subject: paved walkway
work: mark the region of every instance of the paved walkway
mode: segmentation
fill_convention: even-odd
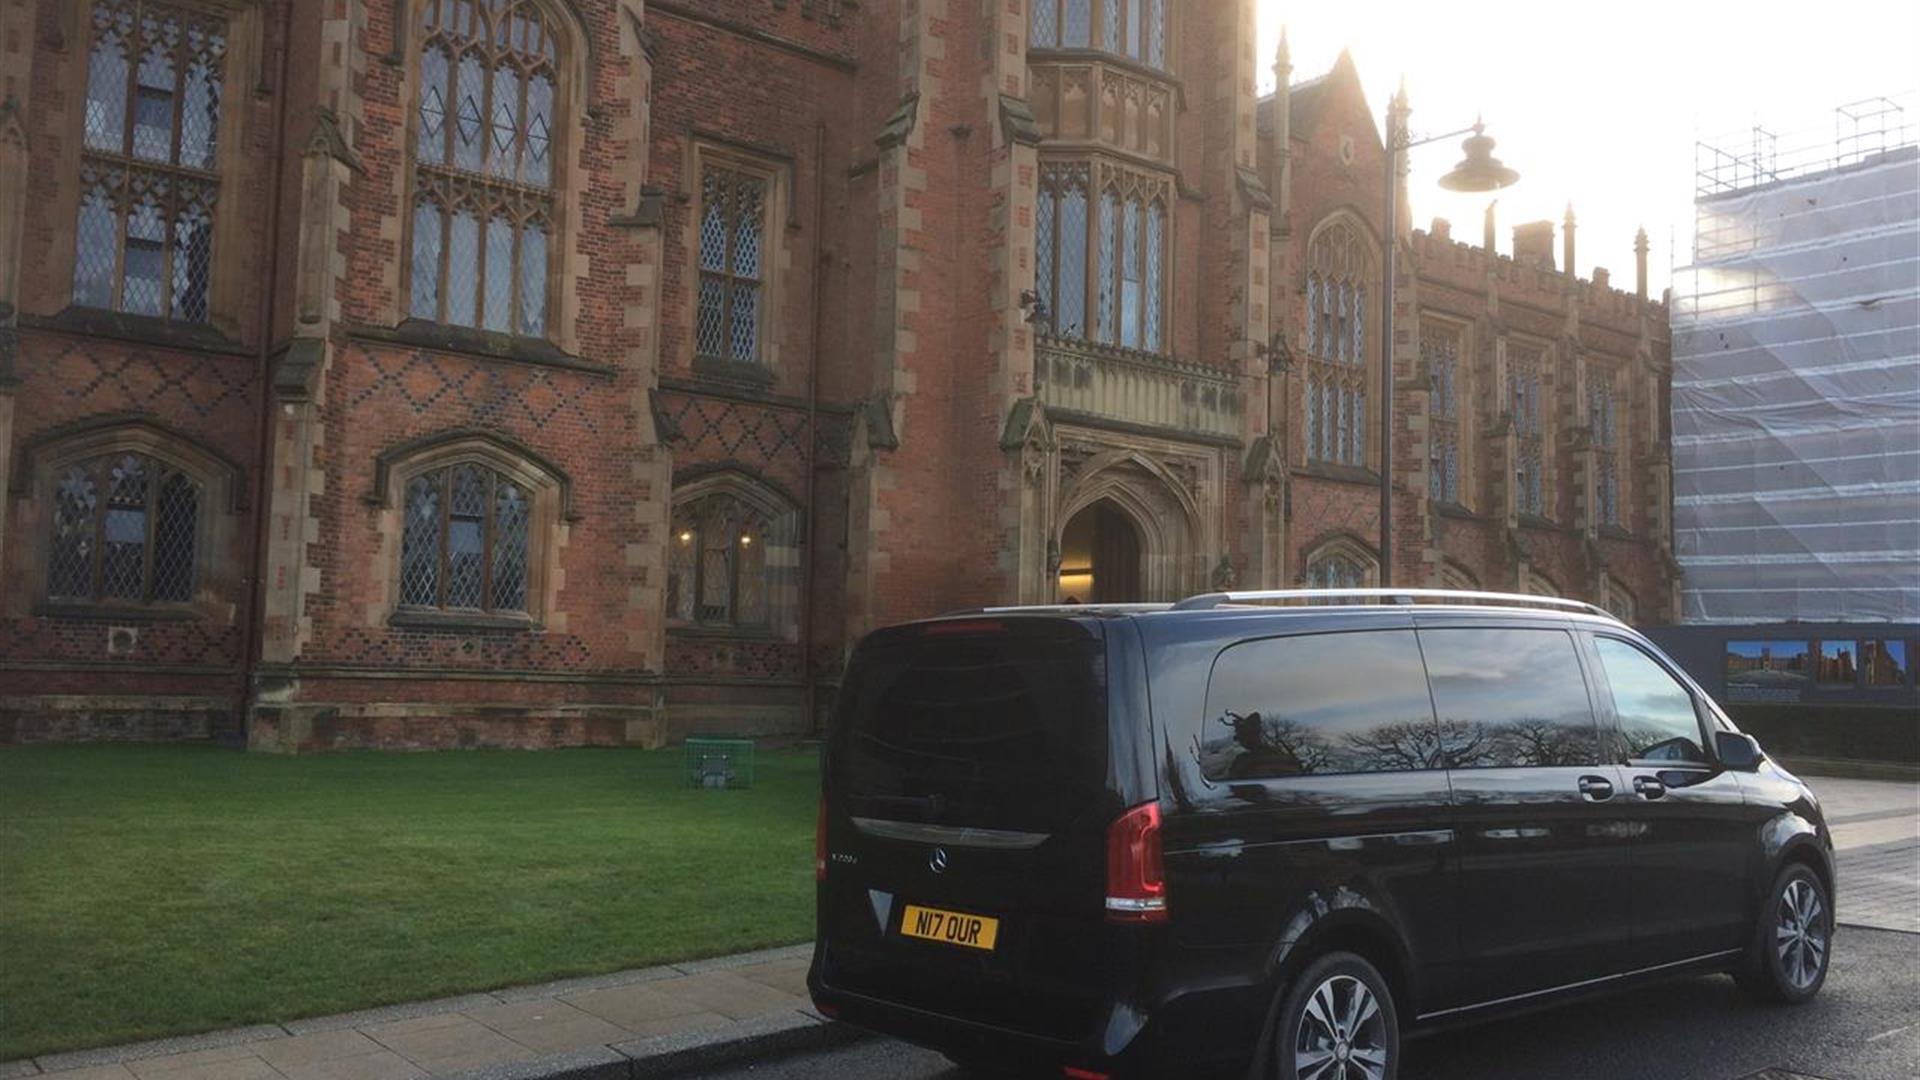
[[[1837,918],[1841,923],[1920,933],[1920,783],[1813,777],[1807,779],[1819,797],[1835,839],[1838,873]]]
[[[768,1056],[811,1042],[827,1028],[811,1010],[804,984],[810,944],[754,953],[161,1041],[0,1063],[0,1080],[310,1080],[397,1080],[471,1072],[491,1080],[565,1075],[588,1080],[666,1075],[745,1054]],[[1835,835],[1840,877],[1838,917],[1844,923],[1920,933],[1920,783],[1811,778]]]
[[[473,1072],[490,1077],[539,1076],[565,1071],[578,1076],[656,1076],[699,1059],[703,1049],[800,1036],[825,1024],[811,1009],[804,984],[811,944],[728,957],[596,976],[134,1045],[49,1055],[0,1065],[0,1080],[47,1076],[65,1080],[393,1080]]]

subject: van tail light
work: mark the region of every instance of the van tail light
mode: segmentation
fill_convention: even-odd
[[[819,804],[816,825],[815,868],[816,881],[824,881],[827,875],[827,810],[823,798]]]
[[[1063,1076],[1069,1080],[1109,1080],[1110,1074],[1072,1066],[1063,1066]]]
[[[1109,827],[1107,841],[1107,884],[1105,906],[1109,921],[1135,923],[1165,922],[1168,915],[1162,857],[1161,815],[1158,802],[1147,802],[1133,808],[1122,815]]]

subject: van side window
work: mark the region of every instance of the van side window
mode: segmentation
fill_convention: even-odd
[[[1692,695],[1661,666],[1635,646],[1617,639],[1596,637],[1595,642],[1612,696],[1619,732],[1630,760],[1704,762],[1708,760]]]
[[[1421,630],[1420,635],[1448,768],[1478,768],[1598,765],[1599,743],[1586,686],[1572,639],[1565,631],[1545,629],[1463,629]]]
[[[1325,634],[1243,642],[1225,649],[1216,660],[1208,689],[1204,726],[1196,746],[1204,774],[1213,781],[1348,773],[1419,770],[1436,767],[1437,739],[1417,643],[1411,630]]]

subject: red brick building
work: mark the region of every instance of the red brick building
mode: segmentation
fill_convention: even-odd
[[[849,643],[871,625],[979,603],[1176,597],[1213,586],[1377,581],[1379,400],[1393,398],[1394,582],[1560,591],[1656,621],[1670,612],[1665,309],[1636,294],[1575,277],[1571,216],[1557,267],[1551,223],[1519,227],[1508,256],[1452,241],[1445,227],[1399,235],[1393,387],[1377,386],[1383,146],[1350,61],[1315,79],[1256,98],[1252,4],[1117,0],[298,0],[15,0],[0,7],[0,742],[85,737],[242,737],[261,748],[649,743],[690,731],[798,731],[828,700]]]

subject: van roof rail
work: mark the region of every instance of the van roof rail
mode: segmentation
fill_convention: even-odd
[[[1566,598],[1492,592],[1418,588],[1331,588],[1213,592],[1191,596],[1173,605],[1175,611],[1212,609],[1225,605],[1273,601],[1363,602],[1409,605],[1421,603],[1498,606],[1530,606],[1585,613],[1617,620],[1612,614],[1592,604]]]
[[[1057,612],[1068,613],[1133,613],[1156,612],[1170,610],[1174,605],[1163,602],[1124,602],[1097,603],[1012,605],[961,609],[944,613],[935,617],[942,618],[981,615]]]

